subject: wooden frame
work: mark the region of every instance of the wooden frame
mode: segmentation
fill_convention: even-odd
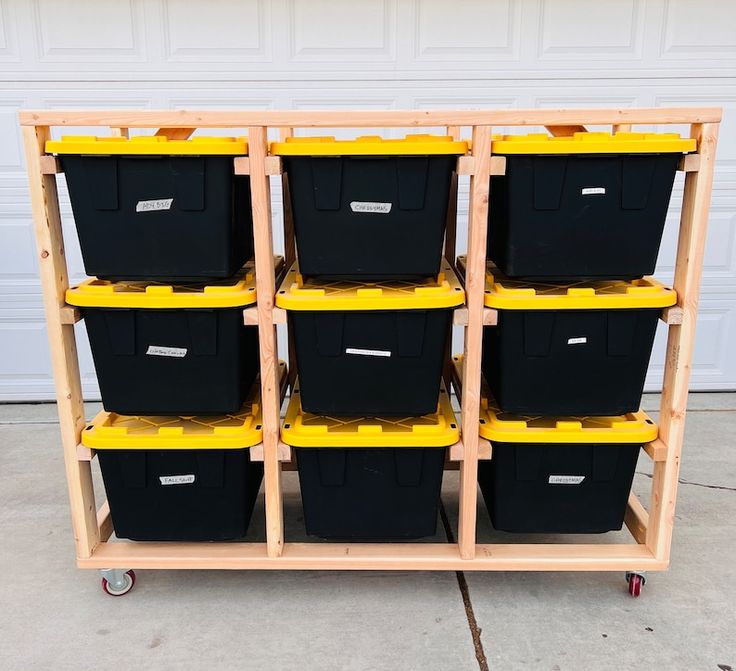
[[[441,111],[62,111],[20,112],[44,299],[51,350],[78,566],[86,568],[124,568],[470,570],[664,570],[669,562],[704,247],[721,110],[717,108]],[[275,325],[285,321],[283,311],[274,308],[276,273],[273,254],[269,176],[281,174],[280,160],[268,155],[268,129],[278,129],[281,138],[288,137],[295,128],[348,127],[444,127],[456,138],[469,126],[472,136],[472,154],[458,160],[458,174],[471,177],[465,307],[456,312],[454,323],[465,326],[461,427],[463,439],[448,451],[460,466],[458,543],[292,543],[284,540],[281,476],[291,453],[280,440],[280,393]],[[489,445],[478,436],[482,326],[495,323],[495,311],[483,309],[486,238],[490,175],[504,173],[505,161],[491,155],[492,127],[544,125],[554,134],[585,131],[585,126],[597,124],[628,131],[633,124],[689,124],[691,136],[697,140],[697,152],[684,158],[679,168],[686,172],[674,284],[678,305],[662,314],[669,329],[658,439],[643,448],[655,464],[648,512],[632,492],[625,520],[635,542],[628,544],[478,544],[476,538],[477,477],[478,459],[491,457]],[[234,170],[251,178],[258,300],[256,308],[245,310],[244,320],[260,330],[264,443],[253,449],[264,461],[266,541],[250,543],[160,543],[108,542],[113,530],[106,502],[97,510],[91,475],[91,453],[77,450],[85,421],[73,324],[80,319],[79,311],[64,303],[68,279],[55,178],[60,164],[43,149],[52,127],[87,126],[109,127],[114,135],[126,135],[129,128],[146,128],[185,139],[197,128],[249,128],[249,158],[235,160]],[[455,203],[451,205],[444,254],[455,263]],[[296,256],[289,207],[284,208],[287,264]],[[285,193],[289,184],[282,174]]]

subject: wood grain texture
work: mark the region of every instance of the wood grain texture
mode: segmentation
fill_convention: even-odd
[[[250,173],[255,259],[260,356],[261,396],[263,418],[264,484],[267,547],[269,556],[278,556],[283,546],[283,514],[281,472],[279,461],[280,409],[281,401],[276,330],[273,321],[273,315],[276,278],[273,251],[270,192],[269,178],[266,172],[266,159],[268,148],[266,129],[262,127],[250,127],[248,132],[249,142]]]
[[[165,128],[161,128],[155,132],[155,136],[164,136],[171,140],[188,140],[197,128],[169,127]]]
[[[545,127],[552,136],[559,137],[573,136],[576,133],[588,132],[584,125],[572,125],[545,125]]]
[[[97,519],[101,543],[105,542],[110,538],[114,531],[110,509],[107,498],[97,512]]]
[[[147,543],[116,542],[100,544],[91,558],[77,561],[79,567],[87,568],[190,569],[353,570],[399,570],[596,571],[640,571],[665,569],[667,564],[654,558],[644,544],[478,544],[475,559],[467,560],[459,557],[457,545],[451,544],[413,543],[286,543],[280,556],[270,557],[262,543]]]
[[[673,288],[678,294],[678,305],[682,310],[682,323],[669,326],[659,424],[659,438],[667,447],[667,460],[655,462],[652,483],[652,493],[647,534],[647,545],[658,559],[668,562],[670,555],[680,464],[683,445],[689,381],[693,356],[699,295],[712,186],[718,131],[718,124],[694,124],[690,134],[697,140],[700,163],[698,172],[686,172]]]
[[[55,176],[42,174],[42,160],[45,144],[50,135],[49,128],[24,127],[23,135],[39,268],[50,349],[70,505],[77,557],[89,557],[100,539],[90,463],[78,459],[77,450],[85,420],[74,326],[62,318],[66,311],[65,293],[69,284]]]
[[[668,446],[659,438],[646,444],[642,448],[647,455],[655,462],[666,460],[668,452]]]
[[[638,498],[632,491],[631,491],[627,504],[624,520],[625,524],[638,544],[644,544],[646,540],[646,532],[648,524],[648,514]]]
[[[35,126],[122,126],[132,128],[168,128],[269,126],[299,128],[316,127],[392,127],[513,125],[574,126],[580,125],[637,124],[716,123],[721,121],[722,109],[717,107],[690,107],[686,108],[636,108],[524,109],[452,110],[403,110],[399,111],[353,110],[327,110],[239,111],[228,110],[194,111],[190,110],[132,111],[115,110],[101,111],[30,110],[19,112],[20,125]]]
[[[475,552],[479,426],[481,360],[484,308],[483,304],[486,269],[486,248],[489,196],[491,153],[491,126],[476,126],[473,131],[472,151],[475,162],[475,173],[471,178],[469,211],[468,252],[466,261],[465,284],[466,304],[468,311],[468,322],[465,331],[463,382],[461,421],[464,450],[464,457],[460,467],[460,488],[458,532],[458,540],[461,556],[465,559],[472,559]]]

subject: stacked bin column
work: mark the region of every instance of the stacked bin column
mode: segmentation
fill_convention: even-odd
[[[640,446],[656,438],[656,426],[639,408],[660,310],[676,303],[677,294],[647,275],[654,271],[676,170],[682,154],[695,149],[695,141],[672,134],[625,133],[576,133],[568,138],[539,135],[497,137],[491,151],[506,157],[506,174],[492,177],[485,306],[498,311],[497,326],[486,327],[483,344],[484,397],[479,432],[493,443],[492,461],[479,464],[479,482],[495,528],[506,531],[548,533],[590,533],[621,529]]]
[[[47,142],[46,151],[58,155],[66,177],[86,272],[94,276],[66,293],[66,302],[79,307],[86,325],[105,409],[82,431],[82,444],[97,450],[116,536],[138,540],[224,540],[244,537],[263,475],[262,464],[250,462],[250,447],[261,441],[257,332],[244,324],[243,308],[256,302],[250,195],[248,179],[234,175],[233,156],[247,155],[247,140],[232,138],[200,138],[172,141],[161,135],[132,138],[75,136]]]
[[[295,447],[307,532],[320,537],[359,540],[396,540],[433,535],[435,531],[446,447],[457,441],[459,431],[442,381],[443,361],[454,308],[464,303],[464,293],[452,269],[441,259],[451,183],[458,155],[467,152],[467,144],[444,137],[414,135],[398,141],[366,136],[353,141],[337,141],[333,138],[293,138],[272,146],[272,153],[282,156],[289,187],[299,261],[288,273],[277,294],[276,305],[288,310],[299,376],[282,431],[282,440]]]

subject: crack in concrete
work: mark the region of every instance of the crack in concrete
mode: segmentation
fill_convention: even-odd
[[[58,425],[60,421],[56,420],[36,420],[32,421],[20,420],[16,421],[10,420],[4,421],[0,421],[0,426],[11,426],[16,425],[20,426],[47,425]]]
[[[732,491],[736,492],[736,487],[732,487],[702,483],[695,482],[682,479],[678,479],[678,484],[688,485],[711,489],[718,490]],[[636,471],[636,474],[644,476],[652,479],[653,475],[645,472]]]
[[[477,661],[480,671],[490,671],[481,639],[482,630],[478,626],[471,600],[468,585],[463,571],[455,571],[459,589],[461,594],[470,631]],[[452,543],[456,542],[454,536],[443,502],[440,499],[440,516],[448,542]]]

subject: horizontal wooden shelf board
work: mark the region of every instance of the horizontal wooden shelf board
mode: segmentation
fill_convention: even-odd
[[[359,110],[308,110],[258,111],[250,110],[174,111],[170,110],[132,111],[109,110],[101,111],[28,110],[19,113],[20,124],[28,126],[124,126],[130,128],[230,127],[259,126],[288,127],[371,127],[394,126],[402,127],[447,125],[460,126],[487,125],[545,125],[648,124],[720,122],[722,113],[720,108],[703,107],[696,108],[586,109],[500,109],[451,111],[445,110],[403,110],[399,111]]]
[[[285,543],[281,557],[268,557],[266,543],[149,543],[113,542],[98,544],[91,557],[78,559],[79,568],[190,569],[226,569],[375,570],[518,570],[538,571],[555,570],[595,571],[618,570],[665,570],[666,562],[657,560],[645,546],[630,544],[477,544],[475,559],[461,559],[456,544],[404,543]]]

